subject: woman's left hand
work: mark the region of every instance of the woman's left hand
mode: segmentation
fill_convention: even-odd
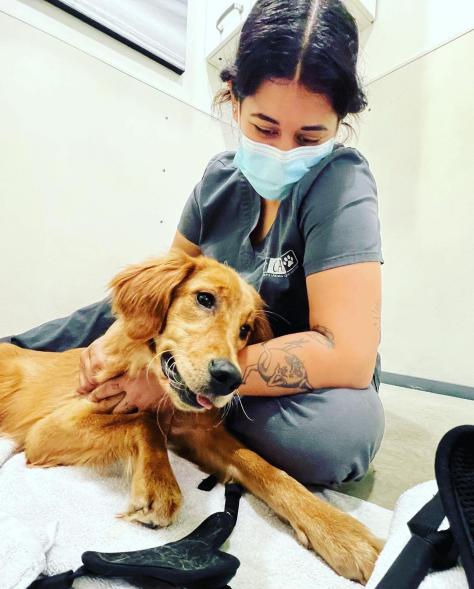
[[[117,403],[113,409],[113,413],[127,413],[135,410],[146,411],[156,411],[159,404],[167,394],[160,385],[158,380],[153,373],[142,370],[137,377],[131,378],[126,374],[111,379],[95,388],[87,397],[92,401],[102,401],[105,399],[112,401],[115,396]]]

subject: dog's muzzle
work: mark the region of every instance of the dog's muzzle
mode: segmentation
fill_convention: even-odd
[[[242,380],[240,371],[230,362],[224,359],[215,359],[210,361],[208,366],[209,376],[209,380],[202,392],[196,392],[192,390],[187,386],[177,368],[175,359],[171,353],[167,352],[161,355],[161,365],[163,373],[168,380],[171,387],[178,395],[182,402],[194,408],[205,409],[210,409],[214,407],[214,401],[216,397],[229,395],[241,384]]]

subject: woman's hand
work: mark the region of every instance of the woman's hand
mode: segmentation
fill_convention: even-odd
[[[105,334],[92,342],[88,347],[83,349],[80,356],[80,368],[79,381],[80,385],[76,392],[82,394],[87,394],[94,390],[97,386],[96,374],[106,365],[107,357],[105,351]]]
[[[117,405],[113,408],[113,413],[126,413],[137,409],[143,411],[156,411],[160,403],[164,397],[168,399],[167,393],[163,390],[156,377],[153,373],[142,370],[137,377],[131,378],[126,374],[111,379],[100,385],[89,394],[89,399],[93,401],[101,401],[107,398],[111,400],[114,396],[117,400]]]
[[[113,413],[126,413],[136,409],[153,411],[157,409],[158,405],[166,394],[155,375],[149,370],[148,375],[144,369],[136,378],[130,378],[127,374],[123,374],[98,385],[96,375],[107,364],[107,355],[105,351],[105,335],[96,340],[81,352],[80,361],[80,369],[78,394],[88,394],[91,401],[101,401],[108,398],[111,402],[115,397],[116,403]]]

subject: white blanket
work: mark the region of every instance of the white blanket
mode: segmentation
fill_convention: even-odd
[[[374,589],[378,583],[410,539],[410,533],[406,523],[438,492],[436,481],[432,480],[418,485],[403,493],[397,502],[390,527],[389,538],[378,560],[370,581],[367,585],[367,589]],[[420,585],[420,589],[468,589],[467,578],[461,565],[448,570],[432,573],[426,577]],[[439,529],[446,529],[448,525],[446,517]]]
[[[128,488],[124,480],[116,475],[99,476],[96,472],[84,468],[62,467],[46,469],[26,468],[24,454],[12,455],[12,445],[0,438],[0,465],[3,454],[3,465],[0,469],[0,509],[5,518],[0,536],[0,589],[24,589],[42,571],[52,574],[79,567],[81,554],[87,550],[110,551],[126,551],[152,547],[180,539],[191,531],[209,515],[224,508],[224,491],[221,484],[209,492],[199,491],[196,486],[206,476],[191,464],[171,454],[171,462],[184,496],[184,505],[177,522],[167,529],[151,530],[113,517],[127,506]],[[290,527],[282,522],[258,499],[246,493],[241,501],[237,525],[223,549],[239,558],[241,565],[230,585],[235,589],[347,589],[361,586],[338,576],[311,552],[298,544]],[[378,537],[386,538],[391,516],[390,511],[367,502],[332,491],[324,491],[323,496],[332,503],[367,524]],[[128,582],[82,578],[75,581],[74,587],[80,589],[132,588]],[[15,536],[15,552],[23,558],[8,559]]]

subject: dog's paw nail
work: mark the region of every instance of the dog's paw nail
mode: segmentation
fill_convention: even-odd
[[[145,527],[151,529],[158,529],[159,527],[158,525],[150,522],[136,522],[139,523]]]

